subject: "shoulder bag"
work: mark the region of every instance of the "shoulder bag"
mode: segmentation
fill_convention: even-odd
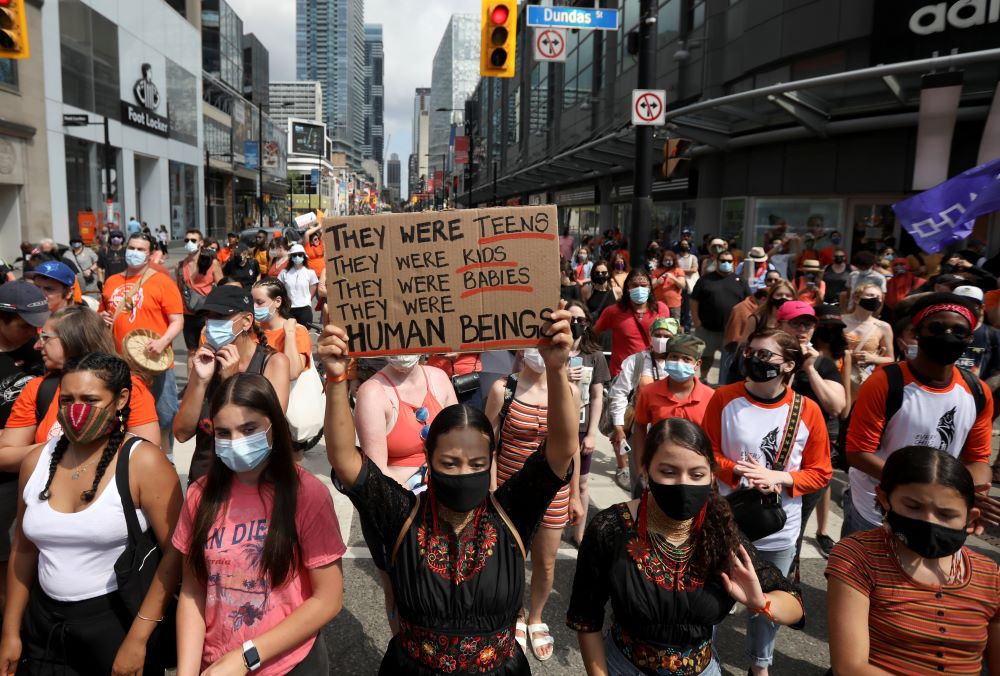
[[[177,276],[184,305],[187,310],[193,314],[197,313],[204,304],[207,297],[195,291],[190,285],[188,278],[186,277],[187,269],[186,262],[183,261],[178,264],[177,272]]]
[[[780,531],[784,528],[787,519],[787,515],[782,505],[780,492],[764,493],[753,487],[745,487],[734,491],[726,496],[738,527],[752,543]],[[795,393],[784,428],[781,447],[771,469],[782,471],[791,452],[801,414],[802,395]]]
[[[124,550],[115,563],[114,569],[119,595],[130,614],[134,617],[138,614],[147,593],[152,585],[163,554],[152,528],[142,531],[136,516],[136,508],[131,495],[129,480],[130,455],[135,446],[144,440],[138,437],[134,437],[121,445],[116,466],[115,481],[120,497],[128,532],[128,539]],[[164,666],[176,666],[176,615],[177,599],[175,590],[166,612],[147,642],[147,654],[162,662]]]

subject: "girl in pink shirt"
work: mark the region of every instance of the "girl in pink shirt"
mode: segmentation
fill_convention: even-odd
[[[178,614],[178,676],[239,673],[253,670],[261,676],[329,673],[327,652],[318,636],[319,629],[334,618],[342,607],[343,578],[340,560],[345,550],[328,488],[295,463],[287,422],[271,384],[261,375],[241,373],[222,383],[211,405],[215,439],[215,457],[207,475],[191,484],[173,539],[174,546],[186,556]]]

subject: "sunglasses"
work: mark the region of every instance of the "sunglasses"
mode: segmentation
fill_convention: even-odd
[[[48,333],[43,331],[38,333],[38,342],[43,345],[47,343],[49,340],[59,338],[56,334],[52,333]]]
[[[802,330],[810,328],[816,325],[816,320],[812,319],[794,319],[787,322],[789,326],[793,328],[798,330]]]
[[[571,324],[575,325],[590,326],[590,321],[585,317],[573,317],[571,320]]]
[[[783,361],[785,360],[783,356],[766,349],[762,348],[755,349],[748,347],[743,350],[743,355],[745,359],[755,357],[759,360],[766,362],[771,362],[772,359],[776,357]]]
[[[422,406],[415,410],[415,417],[417,422],[422,425],[422,427],[419,434],[422,440],[426,440],[429,434],[430,426],[427,422],[429,419],[429,410],[425,407]]]
[[[968,327],[961,325],[947,325],[941,321],[932,321],[924,325],[928,333],[933,336],[939,336],[948,332],[960,338],[965,339],[971,336],[972,332]]]
[[[198,243],[200,239],[194,238],[185,238],[185,243]]]

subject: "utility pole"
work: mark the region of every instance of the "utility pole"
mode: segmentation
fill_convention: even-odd
[[[652,218],[652,204],[653,126],[635,126],[635,144],[634,186],[631,207],[631,228],[628,236],[632,258],[636,262],[643,249],[639,238],[643,229],[648,231]],[[657,4],[655,0],[640,0],[639,44],[637,82],[637,89],[655,89],[656,38],[657,34]]]
[[[258,185],[257,203],[258,213],[258,229],[263,229],[263,219],[264,201],[263,194],[264,190],[262,165],[263,155],[263,106],[259,101],[257,104],[258,112],[258,128],[257,151]]]

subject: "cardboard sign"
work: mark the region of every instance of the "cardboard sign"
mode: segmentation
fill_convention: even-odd
[[[464,352],[531,347],[542,342],[541,325],[559,300],[559,262],[557,213],[554,206],[522,207],[325,218],[324,228],[330,320],[348,331],[352,356]]]

